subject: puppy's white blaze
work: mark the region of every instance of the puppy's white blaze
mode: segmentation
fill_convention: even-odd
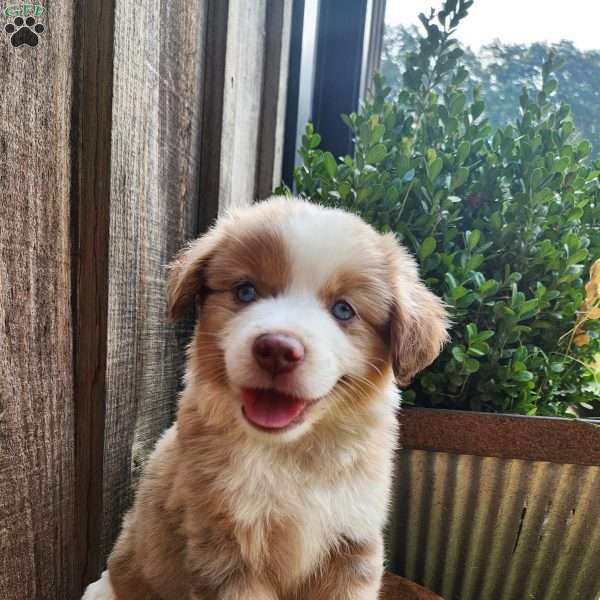
[[[287,250],[287,254],[290,258],[292,290],[310,290],[316,293],[326,284],[338,269],[345,267],[360,272],[365,256],[374,254],[373,241],[365,237],[365,224],[357,217],[348,213],[325,211],[308,203],[300,218],[293,217],[282,223],[281,227]]]
[[[104,571],[100,579],[87,587],[81,600],[116,600],[116,598],[109,578],[108,571]]]
[[[306,353],[302,364],[291,372],[278,378],[277,386],[282,391],[309,399],[317,399],[330,392],[342,375],[360,369],[366,372],[359,349],[354,346],[316,296],[309,293],[287,292],[277,297],[258,300],[230,320],[226,327],[221,344],[224,354],[227,373],[230,382],[240,387],[270,387],[273,383],[272,378],[258,367],[252,354],[252,344],[258,335],[273,332],[284,332],[298,337],[304,344]]]

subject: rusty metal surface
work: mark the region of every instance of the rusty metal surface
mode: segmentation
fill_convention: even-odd
[[[432,409],[403,409],[400,415],[403,448],[518,459],[548,461],[561,464],[600,465],[600,424],[567,419],[520,416]]]
[[[434,590],[446,600],[598,600],[600,596],[600,467],[509,459],[413,450],[399,451],[395,489],[396,497],[388,538],[390,570]]]
[[[379,596],[379,600],[443,600],[436,594],[404,578],[388,573],[384,574],[382,588]]]

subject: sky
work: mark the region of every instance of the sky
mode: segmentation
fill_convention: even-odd
[[[563,39],[570,40],[581,50],[600,49],[600,0],[475,0],[467,17],[458,28],[456,37],[476,50],[495,39],[508,43],[530,43],[536,41],[558,42]],[[443,0],[387,0],[386,23],[391,24],[417,25],[420,11],[428,14],[431,8],[440,8]]]

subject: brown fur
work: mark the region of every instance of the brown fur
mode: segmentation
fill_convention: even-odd
[[[312,425],[301,438],[281,444],[255,439],[236,417],[241,407],[228,378],[222,342],[230,324],[248,310],[235,299],[231,288],[243,281],[253,281],[261,297],[278,298],[297,283],[286,235],[294,235],[291,223],[310,222],[318,209],[296,201],[273,200],[228,218],[179,256],[171,270],[168,290],[172,316],[180,317],[197,298],[202,305],[188,357],[185,390],[180,401],[176,424],[162,437],[150,459],[132,509],[109,561],[110,578],[118,600],[355,600],[376,600],[382,573],[382,526],[386,509],[397,430],[391,395],[392,369],[402,383],[435,358],[445,337],[445,317],[442,305],[419,281],[415,263],[390,237],[382,237],[354,217],[341,213],[322,213],[352,229],[353,243],[339,249],[344,259],[317,292],[324,310],[341,297],[352,303],[360,318],[339,325],[352,348],[359,349],[364,371],[344,373],[334,387],[311,410]],[[343,504],[336,494],[343,492],[363,505]]]

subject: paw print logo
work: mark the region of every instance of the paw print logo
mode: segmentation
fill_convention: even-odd
[[[10,41],[15,48],[24,44],[34,47],[39,43],[39,34],[44,33],[44,27],[41,23],[37,23],[34,17],[30,16],[25,19],[19,16],[14,19],[13,23],[10,23],[5,26],[5,32],[10,35]]]

